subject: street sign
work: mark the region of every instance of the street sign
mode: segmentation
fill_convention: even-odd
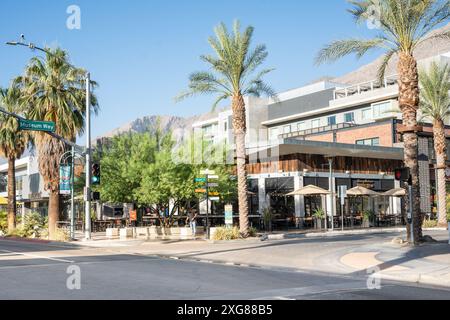
[[[209,175],[208,178],[210,180],[218,180],[219,178],[219,176],[217,175]]]
[[[136,210],[132,210],[128,213],[130,213],[130,222],[134,222],[137,221],[137,212]]]
[[[32,131],[55,132],[55,127],[56,127],[54,122],[34,121],[28,120],[24,120],[20,119],[19,122],[19,130]]]
[[[211,188],[215,188],[219,187],[219,184],[217,183],[208,183],[208,187]]]
[[[195,181],[197,183],[206,183],[206,178],[196,178]]]
[[[207,192],[206,189],[197,189],[196,188],[195,193],[206,193]]]
[[[211,201],[215,201],[216,202],[220,201],[220,197],[210,197],[209,200]]]
[[[218,192],[209,192],[209,196],[215,197],[220,196],[220,193]]]
[[[233,206],[231,205],[226,205],[225,208],[225,225],[228,226],[232,226],[233,224]]]
[[[204,175],[215,175],[215,171],[211,170],[203,170],[199,172],[201,173],[199,174]]]
[[[345,185],[341,185],[343,186],[339,186],[339,197],[341,201],[341,205],[344,206],[345,204],[345,200],[347,197],[347,186]]]

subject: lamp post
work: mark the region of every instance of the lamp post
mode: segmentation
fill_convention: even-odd
[[[85,219],[86,223],[85,228],[85,240],[91,240],[91,226],[90,215],[91,195],[90,191],[91,181],[91,174],[90,170],[91,158],[91,134],[90,111],[91,92],[90,83],[90,73],[86,73],[85,82],[86,80],[86,133],[87,143],[85,152],[86,162],[85,168],[86,178],[86,198]],[[20,46],[27,47],[32,50],[37,50],[51,55],[52,53],[45,49],[41,48],[30,42],[27,44],[23,42],[25,38],[24,35],[21,35],[21,42],[13,41],[8,42],[5,44],[12,46]],[[48,132],[51,136],[76,149],[82,149],[81,147],[70,141],[53,133]],[[74,66],[69,64],[70,68],[75,68]],[[16,115],[12,115],[14,116],[19,117]]]

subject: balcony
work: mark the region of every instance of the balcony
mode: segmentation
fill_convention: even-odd
[[[384,78],[384,81],[377,80],[373,80],[368,82],[358,84],[335,90],[334,93],[334,100],[337,100],[350,97],[352,96],[359,95],[389,87],[396,86],[398,82],[398,75],[394,75]]]
[[[321,127],[294,132],[289,133],[280,135],[280,138],[284,139],[295,138],[302,138],[303,140],[308,136],[315,134],[331,132],[342,129],[355,127],[357,125],[353,123],[339,123],[339,124],[324,126]]]

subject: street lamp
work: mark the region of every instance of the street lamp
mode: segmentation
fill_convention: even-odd
[[[87,72],[85,77],[86,83],[86,147],[85,156],[86,160],[85,164],[86,180],[86,193],[85,198],[86,202],[85,213],[85,240],[91,240],[91,222],[90,218],[91,196],[91,174],[90,170],[91,164],[91,156],[92,152],[91,147],[91,132],[90,109],[90,97],[91,93],[90,82],[90,74],[91,73]],[[14,46],[22,46],[27,47],[32,50],[38,50],[48,54],[52,55],[52,53],[45,49],[41,48],[30,42],[27,44],[23,42],[25,38],[22,33],[20,42],[12,41],[6,42],[7,45]],[[77,148],[81,148],[73,143],[55,134],[49,133],[52,136],[62,141],[71,146]],[[69,64],[70,67],[75,68],[74,66]]]

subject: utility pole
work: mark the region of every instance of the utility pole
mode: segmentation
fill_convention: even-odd
[[[86,135],[86,162],[85,166],[86,184],[85,195],[86,199],[85,208],[85,240],[87,241],[91,240],[91,219],[90,215],[91,207],[91,158],[92,154],[91,149],[91,130],[90,107],[90,73],[87,73],[86,76]]]

